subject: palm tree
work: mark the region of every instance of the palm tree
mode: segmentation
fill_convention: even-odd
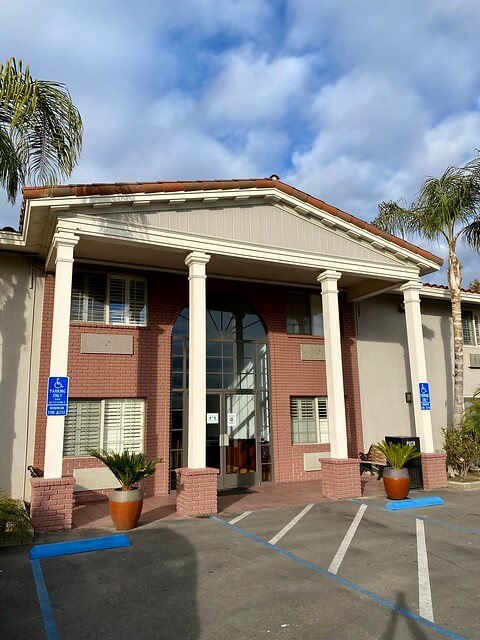
[[[382,202],[379,206],[379,214],[372,223],[390,233],[405,236],[419,236],[429,241],[446,241],[448,248],[447,280],[450,293],[453,325],[454,353],[454,403],[453,422],[455,428],[460,428],[463,414],[463,341],[461,303],[462,268],[456,250],[458,240],[462,239],[466,244],[476,251],[480,251],[480,157],[462,167],[449,167],[440,178],[429,177],[424,181],[414,203],[407,209],[392,201]]]
[[[82,136],[82,119],[77,109],[73,104],[69,93],[64,84],[50,81],[35,80],[31,77],[29,68],[12,58],[4,65],[0,65],[0,184],[6,191],[9,200],[13,203],[21,186],[28,181],[44,184],[53,184],[61,177],[70,176],[77,162],[81,148]]]

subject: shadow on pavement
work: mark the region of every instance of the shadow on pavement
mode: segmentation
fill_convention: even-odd
[[[408,629],[411,633],[411,640],[428,640],[428,637],[425,633],[421,625],[414,620],[409,618],[407,618],[397,611],[392,610],[390,617],[389,623],[383,635],[382,635],[381,640],[393,640],[397,637],[396,632],[398,623],[402,620],[402,627],[405,620]],[[404,592],[397,592],[397,596],[395,600],[397,605],[403,609],[409,609]],[[398,632],[400,638],[400,628]]]

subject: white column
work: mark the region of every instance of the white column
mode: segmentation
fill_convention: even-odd
[[[205,468],[206,464],[206,264],[210,261],[210,256],[204,253],[194,251],[187,256],[185,262],[189,269],[189,392],[188,415],[188,455],[187,466],[192,469]]]
[[[78,241],[78,237],[73,235],[59,233],[54,236],[53,245],[56,250],[55,269],[55,283],[52,328],[52,337],[50,359],[50,376],[67,376],[69,338],[72,277],[74,248]],[[64,416],[47,416],[44,462],[44,478],[62,478]]]
[[[338,293],[337,283],[342,274],[332,270],[326,270],[316,279],[321,283],[323,316],[325,340],[325,353],[328,399],[328,411],[331,454],[332,458],[348,458],[345,406],[343,378],[342,355],[339,314]]]
[[[419,383],[428,382],[424,345],[420,301],[420,293],[422,286],[419,281],[409,281],[400,287],[404,297],[406,326],[407,332],[408,349],[414,409],[415,431],[420,440],[420,446],[423,453],[434,453],[434,448],[430,410],[421,410]]]

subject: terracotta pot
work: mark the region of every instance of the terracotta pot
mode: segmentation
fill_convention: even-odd
[[[142,511],[143,503],[143,495],[141,489],[137,488],[129,491],[123,491],[120,489],[115,489],[110,496],[109,507],[111,517],[117,531],[124,531],[132,529],[137,526]]]
[[[388,467],[386,467],[383,472],[383,481],[387,497],[392,500],[402,500],[406,498],[408,494],[410,485],[410,479],[408,469],[404,468],[400,469],[395,469]]]

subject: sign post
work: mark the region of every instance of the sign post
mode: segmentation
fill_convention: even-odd
[[[46,416],[66,416],[68,412],[68,401],[69,379],[68,377],[62,377],[50,376],[48,379]]]

